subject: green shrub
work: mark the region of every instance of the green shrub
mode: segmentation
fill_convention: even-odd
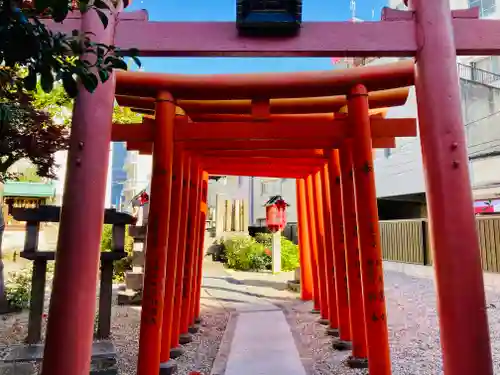
[[[224,244],[228,267],[236,270],[253,271],[257,271],[271,269],[272,260],[271,255],[272,234],[259,233],[255,238],[247,236],[234,237],[225,241]],[[284,237],[281,237],[281,262],[283,271],[294,271],[299,265],[299,255],[298,246]]]
[[[5,289],[6,297],[10,310],[17,311],[23,310],[29,308],[30,304],[32,269],[32,265],[15,272],[10,273],[5,284]]]
[[[120,283],[124,281],[125,272],[132,269],[133,245],[134,242],[133,237],[130,236],[128,232],[128,227],[126,227],[125,232],[125,251],[128,255],[126,257],[118,261],[114,262],[113,279],[114,283]],[[112,251],[112,225],[108,224],[105,224],[103,230],[101,241],[101,251]]]

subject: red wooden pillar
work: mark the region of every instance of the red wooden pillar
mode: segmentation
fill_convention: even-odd
[[[182,195],[182,186],[184,158],[179,146],[176,144],[174,148],[174,155],[172,181],[171,208],[167,253],[167,261],[165,291],[162,330],[162,338],[160,372],[164,371],[170,374],[173,364],[169,362],[170,358],[172,323],[174,304],[175,278],[176,274],[180,221],[180,214],[183,208]]]
[[[81,86],[75,103],[68,160],[68,165],[57,246],[55,271],[46,337],[42,374],[49,375],[88,374],[90,370],[90,362],[93,338],[96,297],[95,293],[99,268],[100,244],[104,215],[104,206],[111,134],[111,122],[113,109],[115,80],[113,75],[107,82],[99,85],[93,93],[89,93]],[[105,29],[94,10],[82,14],[81,31],[93,33],[92,41],[113,44],[115,25],[115,14],[109,17],[109,27]]]
[[[328,313],[329,313],[328,318],[330,326],[327,332],[328,334],[338,336],[338,318],[337,295],[335,281],[334,248],[334,243],[332,227],[331,205],[329,188],[328,167],[326,162],[324,168],[318,173],[321,193],[322,209],[320,221],[322,222],[324,234],[324,260],[325,264],[324,268],[326,277],[327,287],[327,299],[329,308]]]
[[[337,307],[339,327],[339,340],[334,343],[334,348],[338,350],[345,350],[351,348],[351,333],[349,311],[349,306],[346,259],[344,242],[342,205],[341,180],[338,150],[331,150],[329,157],[328,170],[328,184],[327,188],[329,192],[329,202],[331,206],[331,225],[333,233],[333,241],[335,273],[334,272],[336,286],[337,300]]]
[[[191,177],[191,157],[186,154],[184,162],[184,174],[182,182],[182,207],[180,217],[179,239],[177,249],[178,252],[177,259],[175,284],[173,318],[172,319],[171,346],[170,354],[171,358],[176,358],[183,354],[183,350],[179,345],[179,340],[181,320],[182,302],[182,295],[184,271],[184,266],[186,254],[186,241],[188,214],[189,207],[191,203],[189,197],[189,184]]]
[[[197,252],[196,247],[196,237],[198,230],[199,218],[198,214],[199,210],[199,196],[201,177],[199,162],[196,161],[191,164],[191,180],[189,188],[189,198],[190,202],[188,214],[188,218],[186,250],[184,277],[183,283],[182,298],[181,323],[180,333],[182,334],[181,340],[187,342],[191,341],[191,337],[188,332],[192,321],[190,321],[191,315],[190,316],[193,288],[194,284],[193,273],[197,259],[195,253]]]
[[[361,262],[361,276],[365,306],[366,333],[368,350],[368,367],[371,375],[391,375],[391,369],[388,336],[387,319],[384,290],[382,260],[379,229],[377,203],[374,174],[368,99],[368,94],[364,86],[358,84],[352,88],[348,99],[349,111],[348,117],[354,132],[354,142],[356,146],[353,154],[356,206]]]
[[[155,375],[159,373],[164,296],[165,278],[167,259],[167,247],[170,212],[170,205],[173,164],[173,134],[175,115],[175,106],[172,102],[172,96],[167,93],[159,93],[156,104],[155,139],[153,150],[153,170],[151,184],[150,204],[147,237],[147,246],[146,255],[140,331],[138,362],[138,375]]]
[[[300,257],[300,271],[301,293],[301,300],[308,301],[313,299],[313,277],[311,261],[311,250],[309,238],[307,209],[306,196],[306,187],[304,179],[296,179],[296,187],[298,215],[298,234]]]
[[[313,176],[312,180],[313,192],[313,210],[315,227],[317,256],[317,265],[321,291],[320,294],[320,308],[321,318],[318,322],[326,325],[330,323],[331,328],[335,328],[335,322],[329,322],[329,310],[328,291],[331,287],[326,275],[325,238],[322,197],[321,188],[321,179],[320,172],[316,172]]]
[[[194,235],[194,242],[193,246],[194,248],[193,252],[194,256],[193,260],[192,283],[192,291],[190,295],[189,310],[189,317],[190,331],[194,332],[198,330],[198,326],[196,325],[195,314],[195,301],[197,297],[198,277],[198,271],[199,259],[202,254],[200,254],[200,244],[199,242],[201,234],[200,231],[200,225],[202,198],[203,172],[201,168],[198,170],[199,178],[199,183],[197,189],[197,198],[196,215],[195,219],[196,229]]]
[[[320,313],[321,290],[320,285],[320,280],[318,272],[317,249],[317,242],[315,220],[314,210],[315,208],[313,194],[312,176],[310,175],[305,179],[306,191],[306,204],[307,218],[311,255],[311,259],[313,279],[313,303],[314,301],[313,313]]]
[[[416,13],[417,31],[416,87],[418,99],[419,129],[424,166],[430,227],[436,283],[444,373],[454,375],[462,375],[475,373],[489,375],[493,374],[489,330],[486,311],[483,278],[480,260],[480,251],[475,224],[468,166],[467,146],[461,108],[461,103],[456,66],[456,55],[449,0],[419,1],[409,1],[410,8]]]
[[[362,288],[359,247],[356,212],[355,207],[354,184],[352,162],[351,141],[345,140],[339,151],[341,182],[343,226],[344,234],[344,245],[346,253],[347,276],[352,349],[352,355],[347,362],[351,367],[367,367],[367,348],[363,292]]]
[[[196,323],[201,323],[200,309],[200,305],[202,281],[203,271],[204,249],[204,243],[206,228],[207,205],[208,193],[208,174],[204,170],[202,173],[202,182],[200,196],[201,197],[199,226],[198,247],[199,255],[198,259],[196,283],[195,295],[193,312],[193,316]]]

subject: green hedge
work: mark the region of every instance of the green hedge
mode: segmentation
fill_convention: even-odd
[[[258,271],[271,269],[272,260],[271,255],[271,251],[272,235],[263,233],[258,235],[254,238],[249,236],[238,236],[228,239],[223,242],[228,267],[232,269],[247,271]],[[284,237],[281,237],[281,259],[282,271],[294,271],[299,265],[299,253],[298,246]]]

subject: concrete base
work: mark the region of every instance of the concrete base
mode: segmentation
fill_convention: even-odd
[[[320,310],[314,309],[313,310],[312,308],[311,313],[316,315],[320,314]]]
[[[202,323],[202,319],[203,318],[199,317],[195,319],[195,324],[201,324]]]
[[[173,360],[172,359],[165,363],[160,363],[159,375],[171,375],[176,373],[177,371],[177,363]]]
[[[182,345],[188,344],[188,343],[192,342],[192,338],[191,334],[187,333],[186,333],[179,335],[179,343]]]
[[[326,331],[327,335],[335,337],[339,337],[339,330],[336,328],[334,328],[330,327],[326,329]]]
[[[199,330],[199,326],[197,325],[193,325],[188,328],[188,332],[192,334],[196,334]]]
[[[359,369],[364,369],[368,368],[368,360],[365,358],[358,358],[351,356],[349,356],[346,361],[346,363],[350,368]]]
[[[179,357],[183,355],[185,351],[184,350],[182,347],[178,346],[179,347],[173,348],[170,351],[170,358],[173,359],[179,358]]]
[[[352,348],[352,344],[350,341],[346,341],[338,339],[337,339],[332,342],[333,349],[340,351],[351,350]]]
[[[318,323],[322,325],[328,325],[330,324],[329,320],[324,318],[321,318],[317,320]]]

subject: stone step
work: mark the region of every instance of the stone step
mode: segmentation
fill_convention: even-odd
[[[136,291],[129,289],[125,289],[127,290],[119,291],[117,294],[117,301],[118,305],[140,305],[142,300],[142,292],[140,291]]]
[[[300,293],[300,282],[295,280],[290,280],[292,281],[288,281],[287,284],[288,289],[294,292],[299,293]]]
[[[43,358],[44,344],[36,344],[34,345],[12,345],[5,350],[2,360],[4,364],[13,364],[41,362]],[[92,348],[92,356],[91,363],[100,368],[107,368],[116,364],[116,351],[112,341],[101,341],[99,342],[94,342]]]
[[[143,272],[127,271],[125,273],[125,284],[127,289],[132,289],[130,290],[138,291],[142,290],[143,286],[143,282],[144,276]]]
[[[0,375],[36,375],[36,369],[33,363],[0,363]]]

